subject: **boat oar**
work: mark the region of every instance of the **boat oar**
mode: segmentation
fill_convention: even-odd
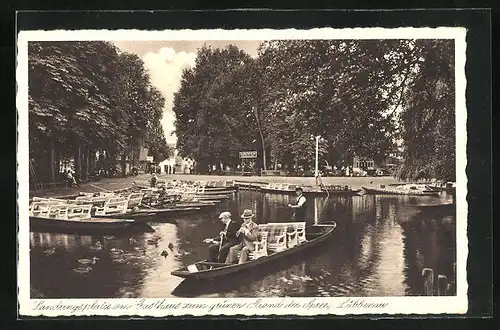
[[[219,259],[220,253],[222,247],[223,239],[223,235],[220,235],[220,240],[218,254],[217,259]]]

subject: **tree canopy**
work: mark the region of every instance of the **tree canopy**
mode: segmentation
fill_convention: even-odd
[[[176,93],[173,110],[176,116],[176,133],[181,154],[195,159],[204,170],[207,164],[233,166],[239,163],[238,151],[258,149],[260,165],[267,154],[266,165],[281,164],[313,164],[315,149],[314,136],[322,136],[319,151],[321,158],[331,164],[348,165],[354,155],[381,160],[396,150],[395,140],[402,139],[405,159],[400,173],[403,178],[415,179],[425,168],[426,176],[443,177],[454,171],[454,157],[447,149],[454,150],[453,43],[429,40],[278,40],[261,43],[257,58],[252,58],[232,44],[224,49],[199,48],[196,67],[183,72],[180,90]],[[420,118],[429,120],[425,126]]]
[[[30,156],[40,168],[38,175],[41,179],[54,180],[56,158],[74,157],[77,174],[84,176],[88,173],[87,158],[94,159],[97,151],[104,152],[115,159],[118,154],[127,155],[140,146],[152,148],[152,154],[157,157],[161,154],[167,156],[168,150],[160,124],[165,100],[159,91],[152,86],[142,61],[137,55],[119,52],[112,43],[99,41],[71,42],[29,42],[29,112]]]

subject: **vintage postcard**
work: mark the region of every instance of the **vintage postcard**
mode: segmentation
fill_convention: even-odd
[[[378,28],[289,30],[19,31],[17,43],[18,179],[18,295],[20,316],[122,316],[293,315],[298,316],[368,314],[376,315],[465,313],[468,307],[466,265],[467,260],[466,93],[466,28]]]

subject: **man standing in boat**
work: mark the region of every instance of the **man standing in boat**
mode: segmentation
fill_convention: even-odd
[[[235,235],[241,239],[240,244],[234,246],[230,248],[226,261],[227,264],[232,264],[236,262],[238,258],[238,252],[240,252],[239,263],[240,264],[247,262],[249,257],[249,252],[254,251],[255,247],[253,242],[257,240],[258,232],[258,225],[252,221],[253,215],[254,217],[252,210],[246,208],[241,216],[244,222],[239,229]]]
[[[295,190],[297,196],[296,205],[288,204],[288,207],[292,208],[295,210],[293,215],[294,221],[299,222],[305,222],[306,212],[306,199],[304,195],[303,194],[303,190],[301,187],[297,187]]]
[[[224,225],[224,230],[220,232],[219,237],[213,238],[208,238],[203,241],[206,243],[214,243],[209,246],[209,254],[208,261],[213,262],[225,263],[230,248],[238,244],[238,239],[236,234],[240,227],[239,223],[231,220],[231,213],[226,211],[220,214],[219,218]]]

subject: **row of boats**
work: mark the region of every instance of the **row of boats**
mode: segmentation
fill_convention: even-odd
[[[86,229],[103,229],[109,231],[123,229],[135,229],[147,231],[152,229],[147,225],[147,221],[165,221],[177,216],[203,212],[230,198],[233,193],[239,189],[239,183],[232,181],[226,181],[170,182],[160,181],[153,187],[135,183],[131,188],[115,191],[108,191],[93,193],[82,192],[77,196],[70,198],[51,198],[33,197],[30,201],[30,229],[57,229],[72,230],[79,233]],[[302,186],[305,195],[337,195],[348,196],[359,195],[363,193],[374,194],[387,194],[425,196],[437,196],[444,190],[448,191],[451,187],[447,186],[438,187],[427,184],[400,184],[396,185],[367,186],[360,189],[354,189],[346,185],[323,185],[315,187],[307,186]],[[296,184],[282,183],[271,183],[257,187],[260,191],[272,194],[295,194]]]
[[[30,230],[50,230],[68,233],[100,232],[113,234],[122,231],[135,231],[150,232],[154,229],[147,224],[151,221],[169,221],[173,218],[184,215],[205,211],[230,198],[231,194],[235,191],[235,187],[189,185],[183,184],[167,187],[161,184],[157,187],[148,187],[135,184],[134,186],[123,190],[92,193],[82,192],[71,198],[51,198],[33,197],[30,201],[29,208]]]
[[[453,192],[455,188],[454,185],[440,186],[433,184],[423,184],[406,183],[402,184],[394,184],[374,186],[363,186],[362,189],[354,189],[347,185],[323,185],[315,187],[307,186],[302,186],[303,192],[304,194],[313,195],[337,195],[348,196],[359,195],[364,193],[369,194],[387,194],[402,195],[425,196],[437,196],[443,191]],[[294,194],[299,185],[295,184],[281,183],[271,183],[259,187],[260,191],[268,193],[283,194]]]
[[[136,184],[129,189],[94,193],[82,193],[72,198],[47,198],[35,197],[30,200],[30,226],[32,230],[43,229],[57,229],[58,231],[82,233],[88,230],[92,232],[99,230],[106,234],[114,234],[122,230],[131,231],[154,232],[153,228],[148,225],[149,221],[163,221],[173,215],[187,214],[209,209],[228,199],[240,187],[234,182],[163,182],[159,181],[154,188]],[[245,271],[255,266],[267,264],[274,265],[279,260],[287,260],[292,255],[307,251],[332,237],[335,231],[336,223],[332,221],[308,226],[304,223],[275,223],[259,224],[259,238],[255,243],[255,250],[249,261],[242,264],[234,264],[216,263],[203,260],[190,265],[185,265],[171,272],[175,276],[194,281],[218,278]],[[361,193],[421,195],[428,196],[437,195],[443,190],[420,184],[406,184],[375,187],[363,187],[363,189],[353,189],[348,186],[336,186],[302,187],[305,194],[350,195],[357,195]],[[258,187],[260,191],[279,194],[293,194],[298,186],[291,184],[271,184]]]

